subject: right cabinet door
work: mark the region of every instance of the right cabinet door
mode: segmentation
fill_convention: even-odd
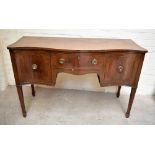
[[[105,54],[105,58],[104,73],[104,85],[125,85],[132,86],[136,85],[136,80],[139,73],[139,67],[142,59],[141,58],[142,55],[139,53],[133,53],[123,52],[118,53],[114,52],[109,53]]]

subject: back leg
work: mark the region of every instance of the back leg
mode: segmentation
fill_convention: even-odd
[[[32,96],[35,96],[35,91],[34,86],[35,85],[31,84],[32,94]]]
[[[117,89],[116,97],[119,98],[120,94],[121,86],[118,86],[118,91]]]

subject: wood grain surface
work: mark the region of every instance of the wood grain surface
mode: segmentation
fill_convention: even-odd
[[[130,39],[112,39],[94,38],[64,38],[58,37],[60,38],[52,37],[40,37],[27,36],[23,37],[13,44],[9,46],[8,45],[8,49],[25,49],[32,48],[30,49],[39,48],[61,50],[67,50],[69,51],[74,50],[78,51],[76,50],[88,51],[86,50],[93,51],[97,51],[103,52],[109,50],[107,51],[113,50],[111,51],[116,51],[120,50],[125,51],[130,51],[147,52],[147,50],[143,48],[138,45],[133,41]]]

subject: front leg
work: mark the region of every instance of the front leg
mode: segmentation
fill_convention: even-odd
[[[22,111],[23,117],[26,117],[27,115],[24,102],[24,98],[23,93],[22,86],[16,86],[19,98]]]
[[[129,119],[131,109],[132,107],[133,101],[135,96],[136,90],[138,88],[131,88],[131,91],[129,101],[127,111],[125,115],[127,119],[128,117]]]

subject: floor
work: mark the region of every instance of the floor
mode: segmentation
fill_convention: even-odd
[[[155,96],[136,96],[130,118],[125,118],[124,114],[126,110],[129,96],[125,95],[121,95],[120,98],[116,98],[115,94],[109,93],[95,92],[72,90],[67,90],[51,88],[44,88],[36,87],[36,97],[32,97],[31,90],[29,86],[25,86],[24,88],[25,102],[28,113],[26,118],[22,117],[21,111],[17,94],[15,86],[9,86],[6,90],[0,93],[0,124],[33,124],[38,124],[69,125],[103,125],[101,124],[109,125],[107,124],[116,125],[138,125],[155,124]]]

